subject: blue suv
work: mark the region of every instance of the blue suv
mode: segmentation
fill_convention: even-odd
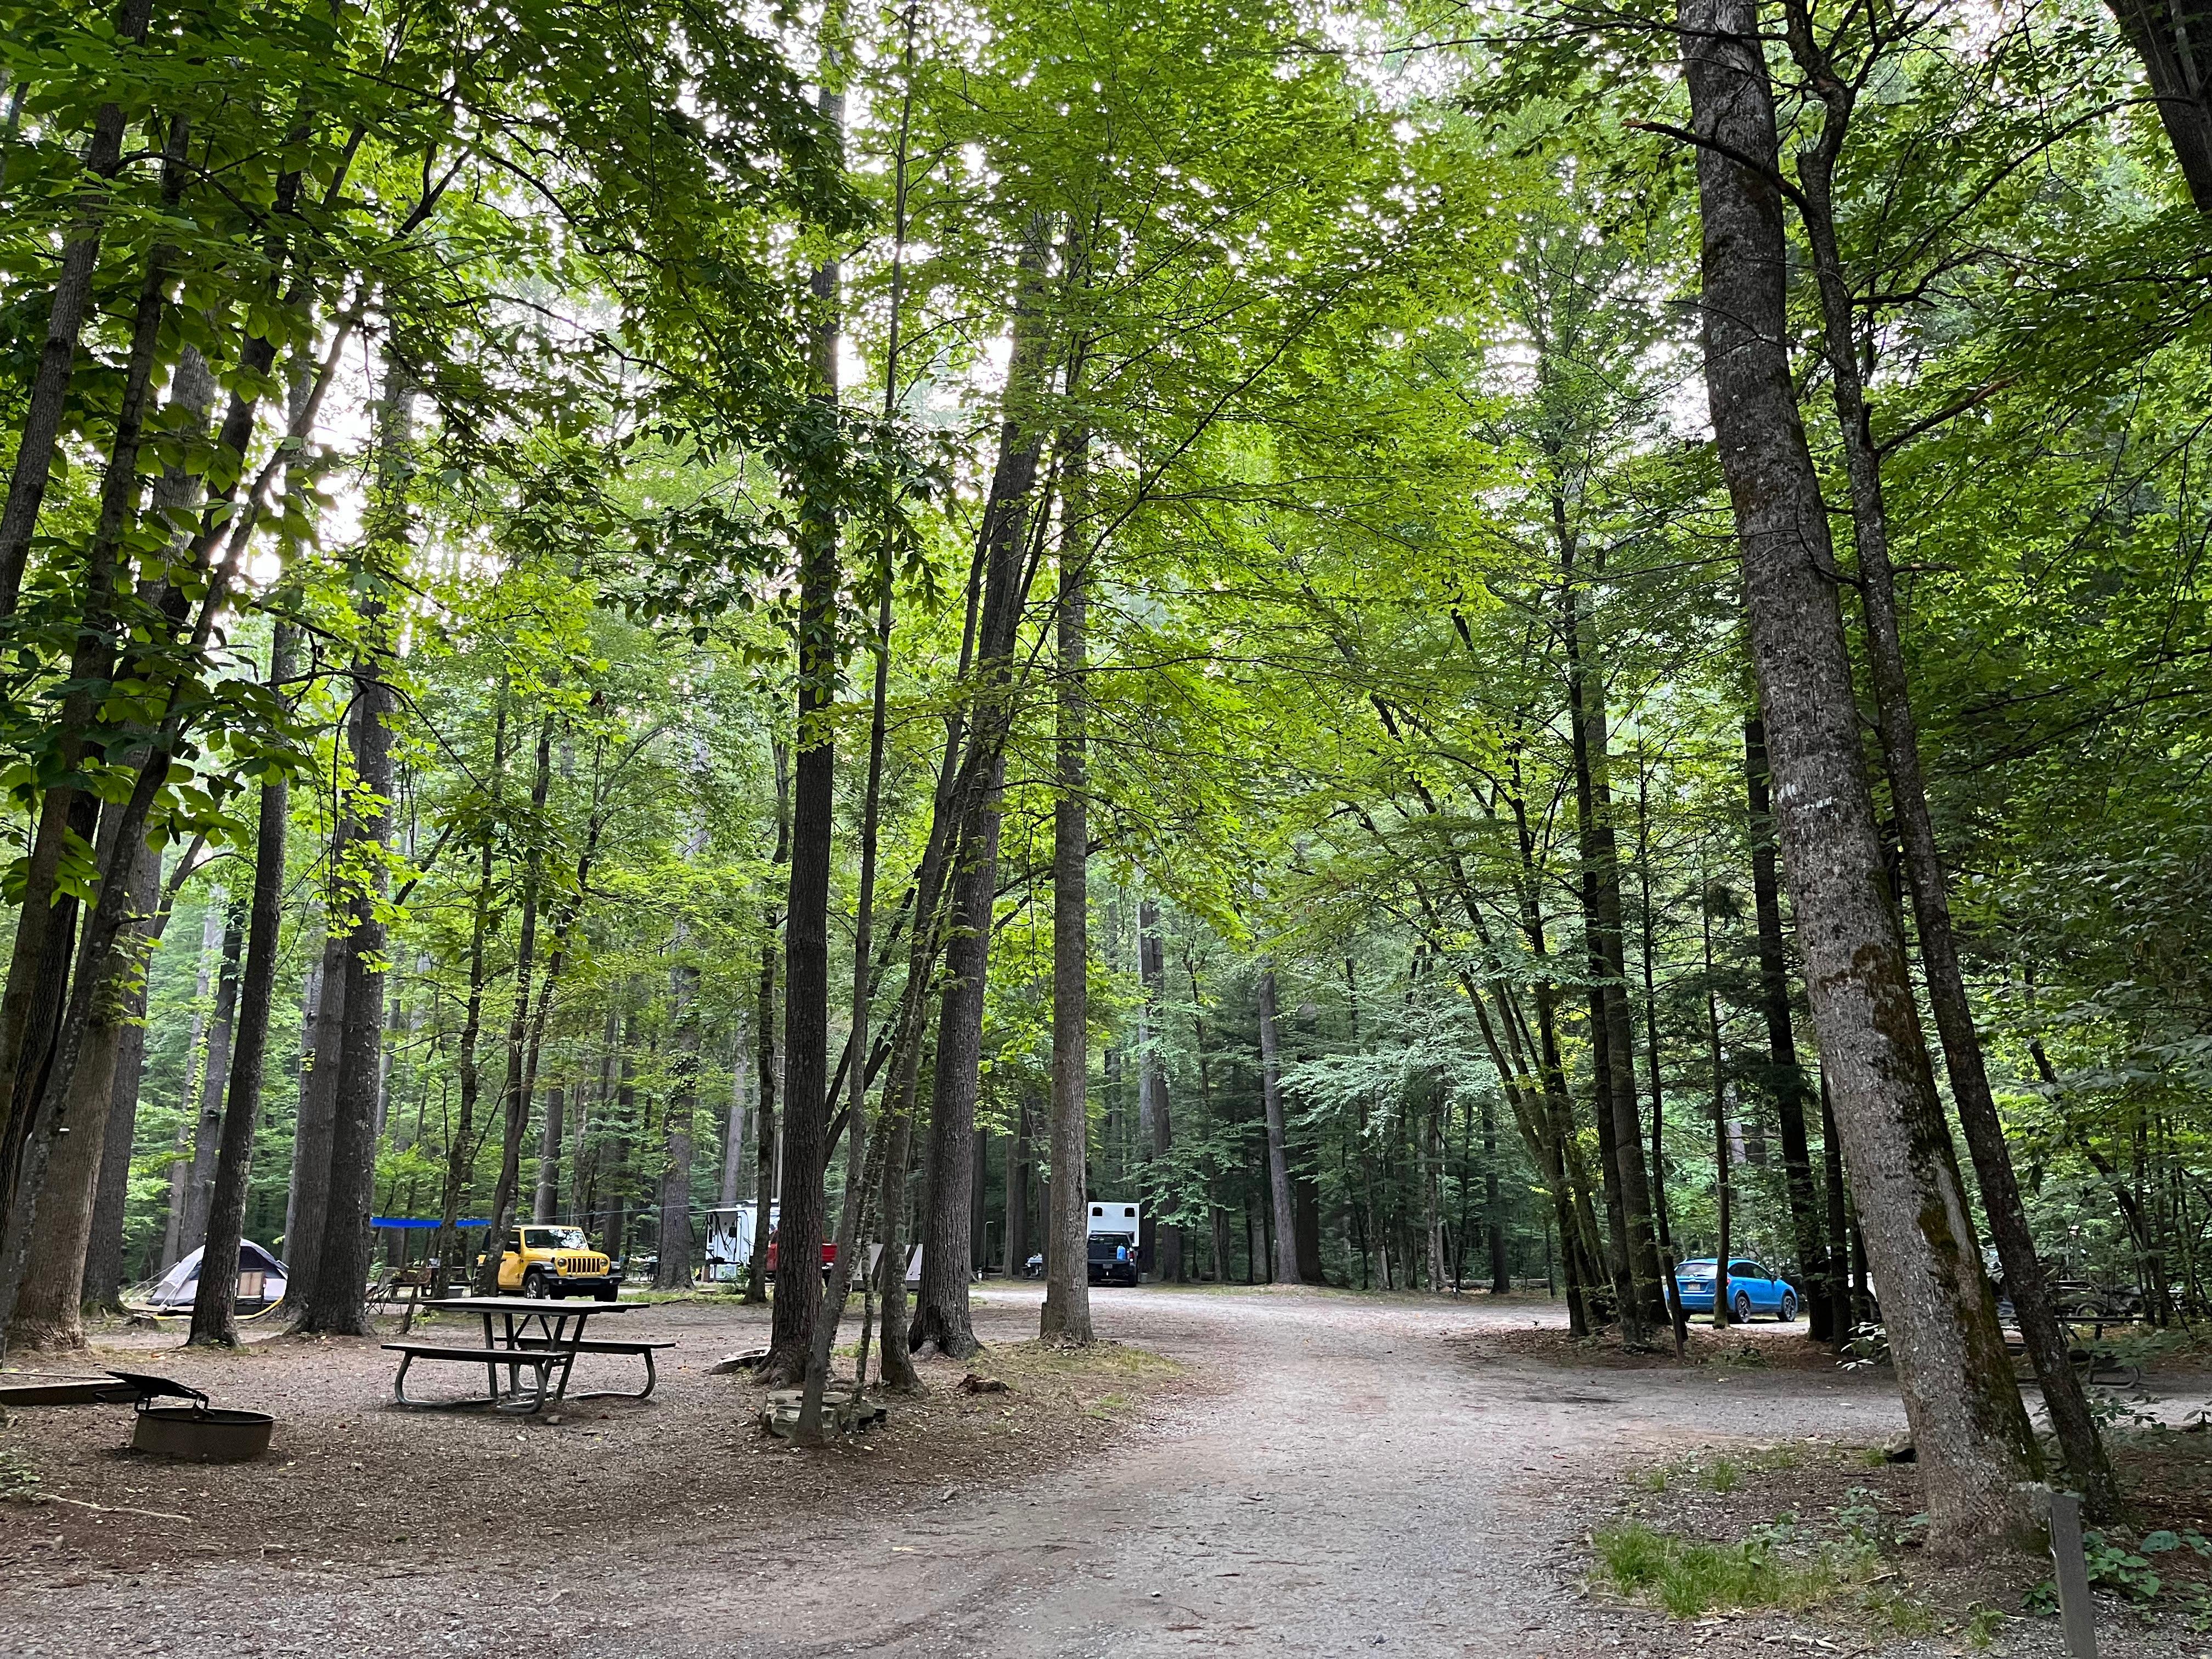
[[[1728,1279],[1729,1316],[1738,1323],[1748,1322],[1754,1314],[1771,1314],[1786,1322],[1796,1319],[1799,1304],[1796,1291],[1786,1280],[1771,1276],[1762,1264],[1746,1257],[1730,1261]],[[1682,1308],[1691,1313],[1711,1313],[1714,1304],[1717,1260],[1710,1258],[1680,1262],[1675,1269]]]

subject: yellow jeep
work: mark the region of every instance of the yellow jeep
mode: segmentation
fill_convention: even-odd
[[[510,1232],[501,1264],[498,1282],[501,1292],[520,1291],[525,1297],[561,1299],[569,1295],[592,1294],[603,1303],[617,1300],[620,1282],[608,1257],[592,1250],[582,1231],[568,1225],[525,1224]]]

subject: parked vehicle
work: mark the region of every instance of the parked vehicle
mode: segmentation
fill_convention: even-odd
[[[710,1282],[736,1282],[743,1279],[750,1264],[758,1209],[757,1203],[710,1208],[707,1212],[707,1234],[703,1277]],[[768,1218],[772,1235],[780,1214],[780,1205],[770,1202]]]
[[[570,1295],[592,1295],[600,1301],[611,1302],[617,1298],[621,1274],[608,1257],[592,1250],[584,1233],[579,1228],[551,1225],[526,1225],[510,1231],[501,1264],[497,1285],[502,1292],[520,1291],[525,1297],[562,1299]]]
[[[1096,1200],[1089,1206],[1087,1262],[1087,1279],[1093,1285],[1117,1284],[1133,1286],[1139,1282],[1141,1263],[1139,1244],[1141,1231],[1139,1207],[1133,1204]]]
[[[776,1231],[772,1228],[766,1251],[764,1276],[768,1281],[774,1282],[778,1273],[780,1241]],[[819,1245],[819,1267],[826,1279],[836,1261],[836,1247],[834,1243],[825,1242]]]
[[[1798,1317],[1798,1293],[1787,1280],[1771,1275],[1765,1267],[1751,1258],[1735,1258],[1729,1262],[1728,1274],[1728,1304],[1731,1317],[1737,1322],[1748,1322],[1754,1314],[1773,1314],[1786,1323]],[[1692,1313],[1711,1313],[1714,1308],[1717,1260],[1709,1258],[1678,1263],[1676,1275],[1683,1310]]]

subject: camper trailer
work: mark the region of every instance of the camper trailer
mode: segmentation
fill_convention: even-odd
[[[1087,1277],[1091,1285],[1138,1285],[1141,1267],[1139,1244],[1141,1224],[1139,1206],[1133,1203],[1094,1200],[1088,1206]]]
[[[755,1203],[712,1208],[707,1212],[708,1231],[706,1247],[705,1279],[711,1282],[733,1282],[742,1279],[750,1261],[758,1209]],[[769,1207],[769,1228],[773,1234],[781,1206],[772,1201]]]

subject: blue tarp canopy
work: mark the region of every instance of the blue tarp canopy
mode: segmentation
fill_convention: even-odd
[[[392,1218],[371,1216],[370,1225],[376,1229],[411,1230],[435,1230],[444,1224],[438,1218]],[[488,1219],[463,1219],[454,1224],[460,1229],[484,1228],[491,1224]]]

